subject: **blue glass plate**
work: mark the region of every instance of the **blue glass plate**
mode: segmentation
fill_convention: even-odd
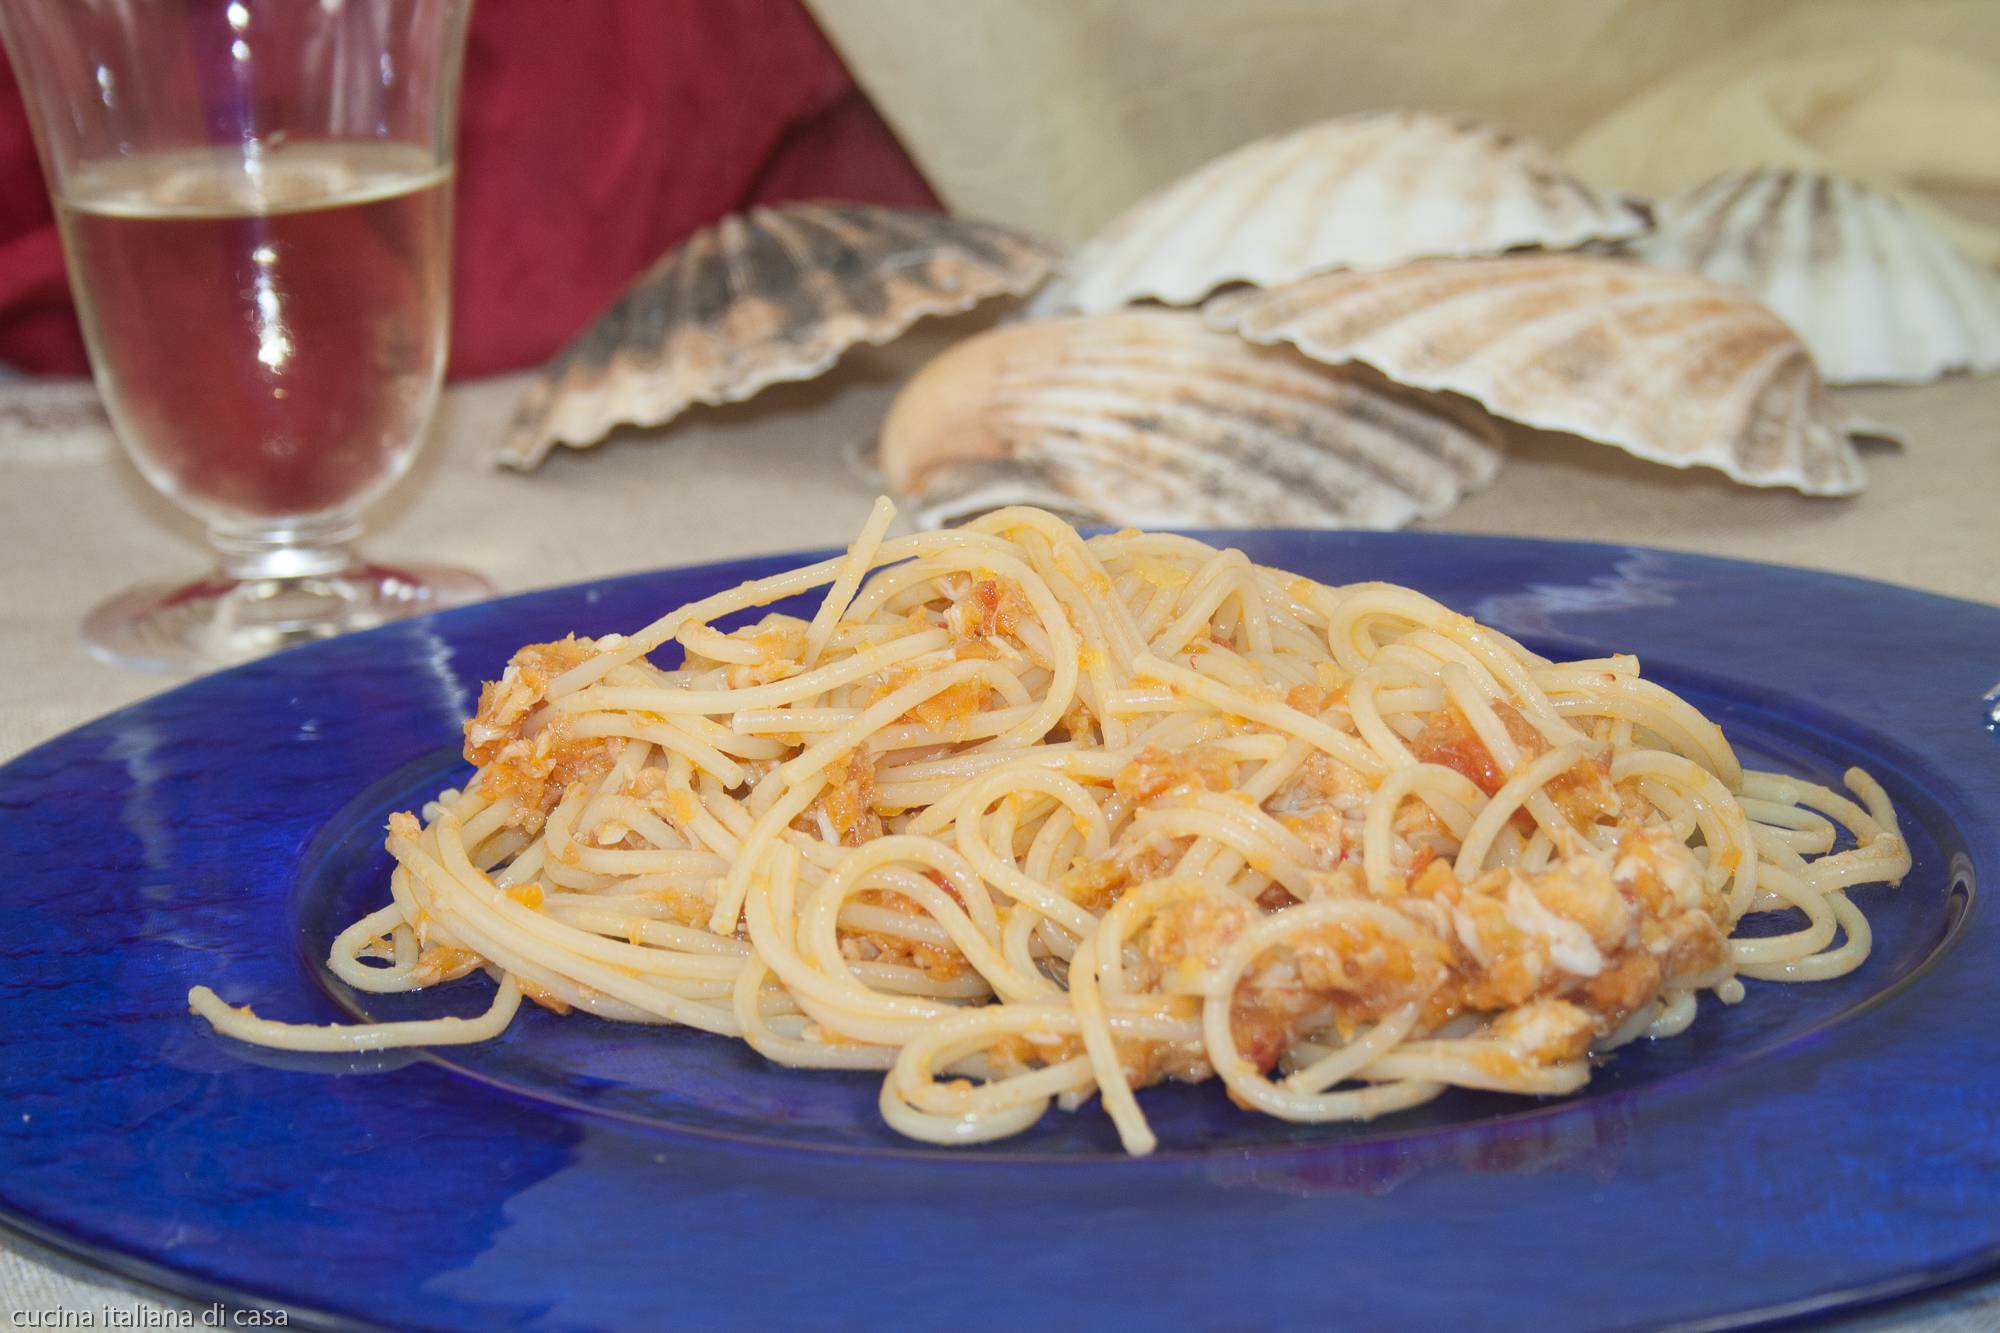
[[[418,997],[358,997],[320,965],[336,928],[385,899],[382,817],[463,776],[457,729],[485,679],[523,642],[636,628],[665,608],[803,560],[785,557],[669,571],[527,595],[298,650],[188,685],[58,738],[0,770],[0,1212],[15,1225],[93,1260],[205,1299],[232,1293],[330,1320],[457,1328],[938,1324],[1165,1326],[1721,1326],[1911,1291],[2000,1262],[2000,941],[1981,918],[1974,883],[2000,872],[2000,739],[1986,729],[1981,694],[2000,673],[2000,610],[1856,580],[1643,549],[1447,536],[1254,532],[1223,535],[1255,557],[1324,579],[1406,582],[1559,656],[1624,649],[1722,723],[1748,761],[1834,782],[1849,761],[1873,770],[1901,809],[1916,866],[1900,891],[1864,890],[1876,951],[1860,972],[1821,986],[1763,985],[1733,1009],[1709,1003],[1684,1037],[1623,1052],[1576,1098],[1536,1101],[1462,1092],[1370,1125],[1299,1127],[1238,1111],[1213,1084],[1141,1093],[1164,1150],[1129,1162],[1095,1106],[983,1150],[930,1150],[890,1135],[875,1112],[876,1076],[780,1070],[723,1038],[527,1012],[504,1038],[480,1047],[355,1059],[279,1056],[218,1040],[184,1010],[192,983],[296,1021],[478,1010],[490,991],[479,978]]]

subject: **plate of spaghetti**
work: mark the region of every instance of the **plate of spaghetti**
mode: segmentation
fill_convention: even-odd
[[[452,1327],[872,1322],[892,1311],[990,1328],[1038,1317],[1427,1324],[1454,1317],[1553,1327],[1724,1325],[1904,1293],[2000,1260],[1999,1086],[1982,1017],[2000,997],[2000,945],[1981,930],[1975,884],[2000,861],[2000,746],[1978,704],[2000,658],[2000,611],[1837,577],[1631,548],[1408,534],[1079,532],[1048,512],[1008,508],[949,531],[895,536],[883,501],[847,550],[662,572],[515,598],[303,649],[190,685],[65,736],[0,769],[0,823],[16,911],[0,979],[13,1021],[1,1036],[0,1209],[37,1235],[187,1292],[249,1294],[332,1320]]]

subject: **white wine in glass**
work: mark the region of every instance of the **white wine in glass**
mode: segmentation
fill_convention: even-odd
[[[161,492],[206,523],[221,564],[203,580],[136,588],[99,607],[85,622],[85,636],[100,655],[135,665],[209,666],[486,594],[486,582],[462,571],[369,565],[352,552],[362,512],[409,468],[436,405],[446,359],[450,282],[452,131],[466,0],[224,0],[159,0],[136,6],[109,0],[8,0],[0,24],[33,113],[94,374],[114,426],[140,472]]]

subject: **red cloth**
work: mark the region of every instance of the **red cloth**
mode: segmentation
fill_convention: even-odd
[[[698,227],[749,204],[824,197],[936,208],[934,195],[797,0],[582,0],[556,7],[543,0],[481,0],[475,5],[462,99],[456,225],[452,373],[476,375],[543,361],[615,297],[632,276]],[[86,369],[49,205],[17,90],[9,73],[0,79],[0,358],[29,371],[75,373]]]

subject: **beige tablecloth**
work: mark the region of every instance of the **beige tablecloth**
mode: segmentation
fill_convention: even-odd
[[[518,379],[469,384],[449,392],[432,447],[412,480],[384,505],[370,546],[386,556],[464,563],[487,572],[508,592],[623,571],[846,540],[865,514],[873,492],[842,460],[850,445],[872,433],[896,381],[927,348],[924,337],[856,358],[826,382],[778,389],[741,408],[699,411],[670,433],[631,434],[588,454],[562,453],[532,477],[494,471],[483,462],[519,391]],[[1496,484],[1432,527],[1464,531],[1638,542],[1850,572],[1982,601],[2000,603],[2000,378],[1908,390],[1849,391],[1861,410],[1908,432],[1907,448],[1870,452],[1871,485],[1865,496],[1839,502],[1736,487],[1709,473],[1672,473],[1573,440],[1523,438]],[[87,384],[19,383],[0,385],[0,632],[8,669],[0,696],[0,761],[69,727],[173,683],[97,664],[82,651],[75,627],[89,605],[130,583],[201,563],[199,531],[144,488],[119,453]],[[96,1324],[142,1303],[176,1303],[68,1262],[31,1243],[0,1237],[0,1311],[92,1310]],[[1963,1333],[2000,1327],[2000,1282],[1844,1320],[1841,1326]]]

